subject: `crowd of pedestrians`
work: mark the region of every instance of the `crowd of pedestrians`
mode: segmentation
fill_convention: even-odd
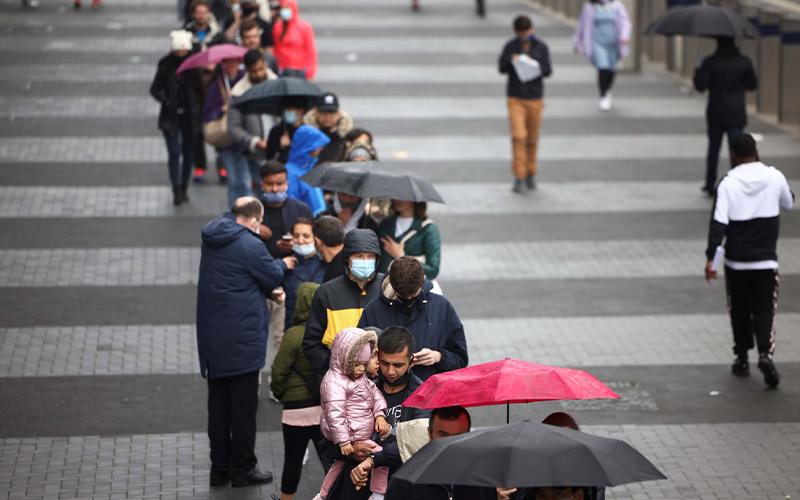
[[[210,2],[196,0],[185,6],[186,26],[170,34],[171,51],[160,61],[150,92],[161,104],[158,124],[164,135],[175,205],[187,202],[190,179],[205,179],[205,141],[214,145],[220,179],[227,183],[230,212],[211,221],[203,230],[197,309],[197,331],[201,370],[208,383],[208,430],[211,447],[211,486],[247,486],[272,482],[272,473],[259,470],[255,453],[255,424],[260,390],[283,405],[284,468],[280,487],[282,500],[294,498],[309,444],[313,446],[327,473],[317,496],[322,499],[443,498],[603,498],[602,489],[582,487],[524,491],[511,488],[476,488],[440,485],[416,487],[390,479],[403,462],[398,436],[423,420],[429,440],[469,432],[470,416],[462,407],[442,408],[429,412],[403,406],[404,400],[430,376],[468,366],[469,357],[465,332],[457,312],[436,281],[443,261],[439,229],[427,213],[427,203],[403,199],[370,200],[342,191],[324,192],[302,180],[320,162],[359,162],[379,159],[372,135],[341,107],[339,97],[328,91],[313,102],[303,98],[284,98],[277,116],[231,106],[232,100],[264,81],[286,76],[314,79],[318,69],[313,27],[301,17],[296,0]],[[771,358],[775,343],[770,331],[777,289],[776,258],[777,210],[791,206],[792,197],[782,175],[760,163],[751,137],[743,133],[742,118],[718,121],[715,106],[728,105],[718,72],[735,72],[730,63],[738,53],[723,39],[717,52],[698,69],[694,85],[712,92],[709,116],[709,182],[716,182],[716,158],[723,133],[732,141],[736,170],[720,182],[709,239],[707,278],[716,277],[711,261],[724,236],[728,238],[726,268],[737,357],[734,374],[745,375],[754,325],[765,381],[774,388],[780,380]],[[544,79],[552,74],[549,50],[526,15],[513,19],[514,36],[502,48],[497,69],[506,76],[512,151],[513,193],[536,189],[538,139],[543,109]],[[586,3],[574,38],[575,48],[597,67],[601,111],[611,110],[611,90],[619,60],[626,55],[631,28],[625,7],[618,0],[592,0]],[[223,43],[242,46],[241,56],[231,56],[212,67],[176,72],[189,56]],[[746,64],[736,59],[740,92],[756,85]],[[768,243],[757,249],[747,243],[755,231]],[[575,422],[562,415],[549,422],[577,429]],[[211,129],[224,130],[223,139],[212,138]],[[755,220],[743,223],[741,213]]]

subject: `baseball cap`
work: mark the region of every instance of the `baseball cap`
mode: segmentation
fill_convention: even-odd
[[[318,110],[324,112],[334,112],[339,110],[339,104],[338,99],[336,95],[332,93],[324,93],[320,98],[319,102],[317,106]]]

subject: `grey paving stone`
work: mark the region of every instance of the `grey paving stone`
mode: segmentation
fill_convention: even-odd
[[[475,283],[500,279],[509,280],[595,279],[666,278],[698,275],[697,262],[703,263],[704,240],[618,240],[588,243],[582,241],[451,244],[443,244],[444,262],[440,276],[444,282],[455,284],[459,282]],[[178,285],[196,283],[200,257],[199,248],[128,248],[0,250],[0,287],[145,286]],[[781,257],[781,271],[784,276],[800,273],[800,240],[784,238],[779,243],[778,252]]]
[[[638,316],[611,317],[603,316],[567,318],[464,319],[464,326],[470,350],[472,363],[488,362],[508,356],[524,358],[534,352],[538,363],[558,366],[567,365],[576,366],[665,365],[728,364],[732,359],[730,322],[728,314],[715,314]],[[800,315],[793,313],[779,313],[776,317],[776,328],[779,345],[777,359],[786,362],[800,361],[800,340],[792,334],[800,320]]]
[[[0,377],[141,374],[199,373],[195,330],[193,325],[130,325],[128,326],[35,328],[25,329],[0,329]]]

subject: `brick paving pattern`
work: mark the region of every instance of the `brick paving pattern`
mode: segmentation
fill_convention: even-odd
[[[800,391],[800,309],[800,219],[796,213],[783,216],[781,309],[777,317],[778,363],[785,376],[779,391],[765,392],[758,373],[745,382],[729,377],[730,335],[722,282],[706,286],[701,276],[709,200],[699,194],[706,143],[703,131],[704,97],[689,93],[686,83],[648,65],[641,74],[619,76],[613,112],[597,113],[593,69],[571,51],[570,30],[556,18],[509,0],[494,1],[487,20],[477,19],[463,0],[424,1],[422,13],[410,13],[406,4],[379,4],[353,0],[302,0],[302,15],[315,25],[320,59],[318,84],[338,92],[343,107],[374,133],[381,159],[432,178],[448,204],[428,207],[443,228],[442,286],[463,317],[473,363],[511,356],[542,363],[587,367],[622,395],[622,400],[554,403],[511,410],[535,416],[555,408],[574,413],[585,431],[625,439],[667,473],[669,480],[610,488],[609,499],[778,499],[800,495]],[[241,490],[209,489],[204,383],[198,374],[193,307],[201,222],[225,209],[225,188],[212,182],[190,188],[191,202],[175,209],[167,182],[165,145],[155,125],[158,106],[146,93],[158,59],[168,48],[168,31],[176,26],[175,2],[162,0],[110,0],[100,12],[73,12],[68,6],[45,2],[38,11],[19,11],[18,2],[6,2],[0,17],[0,119],[0,222],[5,240],[0,251],[0,294],[4,303],[0,347],[0,499],[91,498],[269,498],[279,484]],[[540,152],[541,181],[537,192],[512,196],[507,166],[510,153],[502,79],[495,69],[497,52],[508,37],[512,17],[530,11],[538,32],[550,45],[555,71],[549,80]],[[764,136],[759,148],[766,162],[781,165],[798,193],[800,140],[754,117],[750,127]],[[279,408],[261,391],[257,451],[261,466],[279,477],[283,459]],[[321,467],[312,453],[296,498],[312,498],[322,479]],[[501,424],[500,408],[474,409],[479,425]],[[167,236],[153,224],[184,228]],[[708,387],[724,392],[715,399]]]

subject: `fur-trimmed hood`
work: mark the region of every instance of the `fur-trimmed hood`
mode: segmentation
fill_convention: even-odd
[[[354,122],[351,116],[347,112],[340,108],[339,111],[340,117],[337,121],[336,126],[336,133],[340,138],[344,138],[354,127]],[[317,122],[317,111],[315,107],[307,113],[303,118],[303,122],[316,128],[320,128]]]
[[[329,369],[348,376],[352,374],[358,354],[366,344],[370,344],[371,350],[377,349],[377,334],[373,331],[369,331],[358,328],[352,327],[343,330],[337,334],[331,347],[330,367]]]

